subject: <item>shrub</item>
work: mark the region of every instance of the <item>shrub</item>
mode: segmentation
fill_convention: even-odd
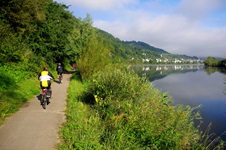
[[[94,74],[93,79],[92,79],[90,89],[93,94],[98,96],[99,98],[104,100],[104,99],[108,98],[109,99],[122,100],[126,99],[127,100],[134,100],[138,98],[138,97],[142,97],[147,91],[147,89],[149,85],[145,84],[143,84],[143,82],[147,82],[146,80],[138,77],[138,75],[133,72],[133,71],[126,67],[121,67],[109,65],[103,70]]]

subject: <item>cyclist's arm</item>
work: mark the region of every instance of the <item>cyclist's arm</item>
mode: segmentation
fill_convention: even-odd
[[[53,79],[54,79],[54,77],[49,71],[48,75]]]

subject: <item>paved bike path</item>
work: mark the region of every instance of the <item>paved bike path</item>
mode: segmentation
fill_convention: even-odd
[[[68,88],[71,75],[69,74],[64,74],[63,81],[62,85],[56,82],[52,82],[52,92],[53,90],[51,102],[45,111],[40,104],[40,102],[38,99],[39,95],[28,102],[16,113],[10,117],[6,119],[5,123],[0,127],[0,150],[52,150],[56,149],[56,146],[59,141],[58,132],[60,127],[65,120],[66,99],[67,95],[67,88]]]

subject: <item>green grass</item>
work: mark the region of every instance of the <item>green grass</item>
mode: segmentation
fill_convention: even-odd
[[[21,106],[27,101],[39,93],[39,84],[37,78],[33,77],[30,77],[30,73],[21,70],[15,66],[0,66],[0,73],[1,71],[0,78],[1,78],[0,83],[0,125],[4,123],[5,118],[8,117],[17,111],[18,111]]]
[[[6,91],[1,91],[0,94],[0,124],[2,124],[3,123],[5,118],[8,117],[14,113],[19,110],[19,109],[24,103],[32,98],[40,92],[39,85],[37,81],[34,80],[37,78],[32,78],[34,79],[23,80],[22,83],[20,83],[16,84],[17,88],[15,89],[9,89]]]
[[[73,149],[101,149],[101,145],[97,143],[99,143],[101,124],[100,126],[99,118],[98,114],[97,114],[88,108],[90,107],[88,106],[82,102],[84,95],[84,94],[87,90],[87,84],[80,81],[77,76],[74,75],[71,80],[70,85],[68,91],[69,92],[67,102],[67,122],[66,122],[61,130],[61,138],[63,142],[60,146],[59,144],[59,149],[66,149],[64,150]]]

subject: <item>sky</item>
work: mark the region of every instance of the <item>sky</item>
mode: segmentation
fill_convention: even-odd
[[[215,57],[222,57],[226,58],[226,0],[53,0],[59,3],[65,4],[70,6],[68,10],[73,13],[74,16],[78,18],[85,18],[87,14],[91,15],[93,22],[93,26],[109,33],[123,41],[141,41],[155,47],[163,49],[172,54],[183,54],[191,56],[204,57],[212,56]]]

